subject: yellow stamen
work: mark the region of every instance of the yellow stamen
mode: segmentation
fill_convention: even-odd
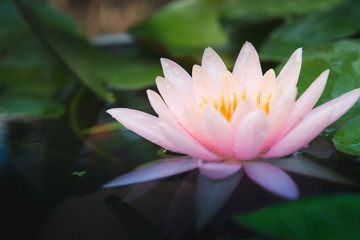
[[[221,91],[220,94],[220,111],[225,117],[226,111],[225,102],[224,95]]]
[[[247,87],[245,87],[243,91],[242,97],[244,101],[245,99],[246,101],[246,95]]]
[[[204,106],[201,104],[198,105],[201,107],[201,110],[204,110]]]
[[[268,115],[269,111],[269,105],[272,94],[270,94],[266,100],[265,105],[264,103],[263,109]]]
[[[206,105],[207,103],[208,105],[208,101],[206,97],[202,96],[201,97]]]
[[[233,112],[234,112],[237,106],[237,98],[236,93],[233,93],[234,98],[233,105]]]
[[[218,106],[214,98],[211,98],[212,101],[215,108],[216,109],[218,109]]]
[[[229,104],[228,107],[227,111],[227,115],[226,117],[230,122],[232,113],[231,110],[231,104]]]
[[[257,107],[261,107],[261,91],[260,91],[257,96]]]

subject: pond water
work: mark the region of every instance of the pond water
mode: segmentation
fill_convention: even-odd
[[[17,239],[25,235],[27,239],[210,239],[274,239],[260,232],[252,230],[234,221],[234,215],[250,214],[260,209],[289,201],[266,191],[244,175],[232,194],[212,220],[200,230],[195,227],[196,208],[195,199],[197,184],[199,180],[198,169],[157,181],[122,187],[102,188],[105,183],[143,163],[160,158],[158,147],[116,124],[110,124],[114,120],[104,111],[115,106],[129,107],[151,112],[145,96],[145,91],[121,92],[117,94],[118,103],[111,105],[106,105],[87,90],[80,87],[69,101],[67,114],[57,120],[7,120],[1,122],[0,171],[1,209],[3,236],[9,233],[12,239]],[[303,155],[336,171],[355,182],[360,182],[360,165],[356,158],[335,152],[330,142],[321,136],[305,150]],[[359,187],[329,182],[295,174],[290,174],[300,189],[300,200],[310,197],[360,193]],[[210,184],[215,189],[220,188]],[[206,204],[205,200],[199,205]]]

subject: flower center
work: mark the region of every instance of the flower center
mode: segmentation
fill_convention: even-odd
[[[247,87],[245,87],[242,93],[243,94],[236,94],[234,91],[232,94],[229,101],[226,103],[225,99],[224,94],[221,90],[220,93],[220,99],[218,103],[212,96],[210,101],[204,96],[200,96],[203,100],[205,105],[212,104],[216,110],[217,109],[230,123],[232,116],[232,115],[235,111],[238,105],[238,101],[240,100],[245,101],[247,98]],[[267,97],[264,103],[261,102],[261,91],[258,92],[256,105],[257,103],[257,108],[261,109],[267,114],[269,114],[269,106],[270,100],[272,96],[271,94]],[[204,109],[204,105],[203,104],[199,104],[202,110]]]

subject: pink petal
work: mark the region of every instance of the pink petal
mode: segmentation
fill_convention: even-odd
[[[277,78],[277,83],[279,84],[284,81],[285,87],[295,87],[297,83],[299,77],[302,61],[302,48],[299,48],[293,53],[288,61],[282,69]]]
[[[250,42],[246,42],[243,46],[235,63],[233,71],[233,74],[239,82],[240,89],[243,89],[246,85],[247,89],[247,92],[249,96],[253,93],[258,83],[262,78],[262,72],[261,68],[258,54],[256,50]]]
[[[199,233],[205,226],[217,213],[225,204],[240,181],[243,175],[243,171],[240,170],[234,174],[227,178],[220,180],[212,180],[202,176],[203,175],[198,175],[197,187],[196,194],[196,229]]]
[[[160,120],[153,116],[146,113],[131,109],[121,108],[114,108],[106,111],[108,113],[127,128],[132,131],[150,141],[164,148],[168,149],[172,151],[176,151],[175,146],[164,137],[157,125]]]
[[[148,98],[151,105],[155,112],[158,114],[159,118],[167,122],[168,121],[175,121],[175,119],[173,115],[169,109],[166,105],[161,97],[157,93],[152,90],[147,89],[149,90],[145,91],[147,92]]]
[[[302,119],[305,115],[309,113],[320,97],[325,87],[328,78],[329,70],[325,70],[311,85],[301,96],[295,103],[291,113],[287,121],[284,126],[278,134],[276,139],[280,139]]]
[[[270,109],[268,118],[270,123],[270,133],[265,145],[268,146],[269,144],[273,145],[274,138],[278,133],[284,125],[292,111],[294,105],[297,92],[297,88],[290,88],[282,94],[282,95],[279,99]]]
[[[255,93],[257,93],[261,92],[261,102],[264,102],[271,94],[271,96],[275,94],[274,93],[276,89],[276,78],[275,73],[273,69],[269,69],[264,75],[259,83],[256,88]],[[255,99],[257,96],[257,94],[255,94]]]
[[[187,120],[187,124],[186,128],[187,130],[198,142],[207,147],[211,146],[206,137],[203,131],[202,125],[201,122],[201,113],[194,110],[194,106],[190,107],[193,103],[191,99],[191,104],[189,101],[189,107],[185,109],[185,116]]]
[[[233,104],[234,100],[234,96],[235,94],[238,98],[238,95],[240,91],[237,81],[233,75],[232,73],[227,70],[223,73],[221,80],[219,88],[220,88],[220,93],[222,93],[224,97],[225,105],[232,104]]]
[[[255,158],[259,155],[266,140],[268,136],[269,130],[269,125],[266,114],[261,110],[255,110],[244,117],[236,131],[235,136],[233,149],[236,159],[243,160],[250,160]]]
[[[162,58],[161,59],[161,63],[165,78],[169,80],[180,89],[184,92],[188,94],[193,95],[192,82],[191,76],[180,66],[176,63],[168,59]]]
[[[159,161],[155,161],[144,166],[138,168],[133,171],[119,177],[111,181],[102,187],[111,187],[127,185],[142,182],[158,179],[171,176],[194,169],[198,167],[198,160],[193,159],[188,157],[175,157],[177,158],[172,158],[164,160]]]
[[[268,163],[259,160],[259,161],[250,162],[242,164],[247,175],[258,184],[263,187],[267,190],[280,196],[290,199],[294,199],[298,198],[299,194],[298,188],[294,182],[287,173],[276,167]]]
[[[201,174],[206,177],[213,180],[218,180],[226,178],[232,175],[241,169],[241,164],[237,162],[233,162],[225,161],[227,162],[211,163],[205,163],[199,162],[199,169]]]
[[[205,49],[202,60],[202,68],[211,76],[215,83],[215,86],[219,86],[222,76],[225,70],[227,70],[226,66],[222,60],[219,56],[212,48],[209,47]]]
[[[285,156],[295,152],[306,145],[323,131],[329,124],[329,120],[333,113],[334,109],[330,106],[329,108],[325,108],[320,111],[313,111],[308,114],[302,122],[293,129],[283,138],[270,149],[264,156],[264,158],[275,158]]]
[[[232,153],[233,131],[229,122],[225,118],[220,112],[211,106],[206,106],[203,112],[202,117],[202,123],[203,131],[206,137],[211,145],[213,150],[220,154],[224,157],[232,157]]]
[[[188,134],[185,132],[180,132],[166,124],[162,122],[159,122],[158,125],[160,127],[161,131],[165,138],[175,146],[176,146],[176,151],[182,153],[186,154],[198,159],[205,160],[214,161],[218,160],[218,157],[197,141]]]
[[[314,112],[321,111],[326,108],[334,108],[333,114],[331,116],[328,122],[328,126],[334,122],[338,119],[344,114],[356,103],[360,96],[360,88],[358,88],[342,95],[332,100],[321,105],[314,109],[313,110]]]
[[[203,104],[204,106],[204,101],[202,97],[205,97],[209,102],[213,101],[210,99],[213,98],[216,102],[219,97],[219,91],[211,77],[208,74],[203,68],[197,65],[195,65],[194,64],[192,73],[193,83],[194,94],[197,104]]]
[[[346,184],[355,184],[348,179],[342,176],[336,172],[317,163],[309,160],[304,157],[299,155],[295,155],[288,158],[282,158],[272,159],[266,160],[271,164],[280,168],[284,170],[312,177],[314,177],[330,181]]]
[[[164,78],[158,77],[156,79],[156,84],[158,89],[166,104],[173,114],[180,122],[184,124],[186,122],[184,114],[184,105],[186,104],[187,100],[187,96],[175,85],[170,81]]]
[[[231,125],[233,129],[234,130],[236,130],[238,128],[239,124],[244,117],[245,116],[250,112],[258,108],[254,105],[248,100],[246,100],[241,102],[240,103],[235,110],[232,116],[231,121]]]
[[[168,108],[160,96],[155,92],[151,90],[147,90],[148,97],[151,104],[154,110],[159,116],[159,118],[180,135],[186,136],[183,138],[193,138],[203,145],[207,145],[207,141],[202,131],[200,119],[196,119],[193,112],[186,108],[185,109],[186,124],[183,128],[178,122]],[[188,134],[191,133],[191,136]],[[175,152],[179,152],[178,150]],[[193,141],[195,140],[190,140]]]

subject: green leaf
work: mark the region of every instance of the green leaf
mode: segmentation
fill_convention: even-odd
[[[63,71],[59,62],[51,56],[37,38],[31,31],[22,17],[18,12],[12,1],[8,0],[0,1],[0,52],[2,53],[0,57],[0,79],[3,93],[20,97],[23,95],[41,98],[49,98],[55,94],[65,82],[65,77]]]
[[[63,16],[43,3],[18,0],[15,0],[16,5],[23,16],[33,30],[52,52],[80,79],[91,89],[100,96],[109,101],[114,101],[113,96],[105,90],[100,78],[96,75],[92,69],[94,66],[93,62],[85,61],[83,60],[87,57],[101,61],[101,53],[95,49],[86,41],[84,37],[77,33],[77,31],[67,24],[68,19]]]
[[[135,50],[117,57],[108,62],[108,65],[103,67],[99,69],[99,73],[106,78],[106,83],[110,88],[115,89],[137,89],[146,87],[155,84],[155,80],[157,76],[163,75],[161,68],[160,62],[160,58],[152,56],[149,56],[139,50]]]
[[[347,154],[353,155],[360,156],[360,117],[358,117],[348,122],[345,126],[338,130],[333,139],[334,144],[336,149]]]
[[[22,0],[16,0],[23,14],[34,31],[52,52],[81,80],[98,95],[109,101],[114,101],[113,95],[104,88],[104,84],[117,89],[131,89],[142,88],[154,84],[156,76],[161,75],[161,69],[158,57],[151,56],[136,49],[125,49],[119,54],[109,54],[90,44],[87,39],[78,32],[74,24],[66,17],[43,4],[33,4],[29,6]]]
[[[156,13],[148,20],[138,27],[132,30],[132,32],[136,38],[159,42],[170,50],[171,54],[182,56],[187,55],[199,58],[204,50],[207,46],[218,47],[223,46],[227,41],[227,36],[220,24],[219,19],[219,10],[220,2],[215,0],[208,1],[204,0],[187,0],[183,1],[176,1],[172,2]]]
[[[284,24],[272,33],[269,38],[264,44],[261,52],[263,58],[275,60],[281,60],[288,57],[294,50],[300,47],[315,46],[327,41],[351,35],[360,30],[360,25],[358,24],[360,21],[360,1],[355,0],[351,0],[334,7],[326,11],[310,14],[301,18],[291,19]]]
[[[272,17],[287,16],[291,14],[302,14],[322,10],[329,7],[344,1],[345,0],[300,0],[296,1],[280,0],[271,0],[266,2],[259,0],[238,0],[234,1],[230,1],[224,4],[223,11],[223,15],[227,18],[234,19],[238,18],[251,16],[268,17]]]
[[[269,207],[248,215],[236,215],[234,219],[238,223],[254,231],[256,231],[279,238],[292,239],[323,240],[327,240],[348,239],[346,240],[358,239],[360,232],[359,224],[360,220],[360,196],[356,195],[342,195],[338,196],[318,197],[291,202]]]
[[[32,118],[52,118],[54,119],[59,117],[63,114],[65,110],[63,105],[57,102],[42,98],[35,98],[34,96],[30,96],[14,97],[10,95],[1,95],[0,100],[0,118],[17,118],[21,117]]]

